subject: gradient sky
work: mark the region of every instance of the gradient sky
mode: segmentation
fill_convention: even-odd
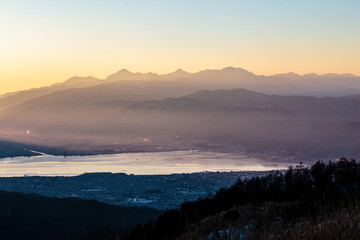
[[[180,68],[190,72],[194,72],[205,69],[218,69],[229,66],[241,67],[257,74],[271,74],[294,71],[301,74],[313,72],[320,73],[352,73],[360,76],[360,1],[355,0],[221,0],[65,0],[0,0],[0,93],[42,86],[64,81],[72,76],[86,76],[91,75],[102,78],[123,68],[136,72],[145,72],[168,73]]]

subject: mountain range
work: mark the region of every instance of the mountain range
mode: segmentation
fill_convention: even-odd
[[[68,90],[72,89],[69,94],[77,94],[78,96],[89,95],[85,97],[98,97],[102,91],[106,91],[109,99],[124,100],[130,99],[145,100],[161,99],[165,97],[178,97],[201,90],[229,89],[234,88],[244,88],[269,94],[288,95],[317,96],[342,96],[356,94],[360,94],[360,77],[350,74],[329,74],[321,75],[313,74],[299,75],[294,73],[278,74],[270,76],[264,76],[256,75],[243,69],[239,68],[228,67],[221,70],[206,70],[195,73],[189,73],[179,69],[173,73],[161,75],[153,73],[132,73],[125,69],[110,75],[105,79],[99,79],[91,76],[85,77],[73,77],[61,83],[54,84],[50,86],[5,94],[0,96],[0,110],[11,107],[30,100],[57,92],[62,91],[66,95]]]
[[[358,148],[360,141],[360,77],[348,74],[302,75],[291,73],[268,76],[259,76],[240,68],[229,67],[221,70],[206,70],[196,73],[188,73],[180,69],[173,73],[162,75],[151,73],[132,73],[126,70],[122,70],[102,80],[92,77],[74,77],[64,82],[46,87],[13,93],[0,96],[0,140],[54,147],[71,152],[80,152],[87,154],[135,151],[157,151],[187,149],[198,149],[212,151],[229,151],[255,155],[271,159],[276,158],[297,161],[300,157],[312,160],[340,157],[344,155],[354,157],[360,155]]]

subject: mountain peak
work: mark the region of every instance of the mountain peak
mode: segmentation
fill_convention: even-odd
[[[185,78],[189,76],[187,75],[191,75],[191,74],[187,72],[180,68],[175,71],[171,73],[170,73],[160,76],[164,79],[168,79],[166,80],[172,79]]]
[[[91,76],[83,77],[73,76],[75,77],[72,77],[62,83],[69,85],[80,84],[87,84],[87,83],[89,84],[94,83],[100,80],[96,78]]]
[[[138,81],[144,81],[157,79],[159,76],[158,74],[149,72],[148,73],[134,72],[136,73],[131,72],[126,69],[123,69],[113,74],[108,76],[106,79],[106,81],[110,82],[119,81],[133,81],[131,80]]]
[[[307,73],[309,74],[304,74],[303,77],[313,77],[311,78],[319,77],[319,75],[315,73]]]
[[[296,73],[292,72],[287,72],[289,73],[284,73],[273,75],[271,76],[278,77],[282,77],[290,79],[297,79],[302,77],[302,76]]]
[[[231,67],[227,67],[220,70],[225,71],[229,71],[227,72],[233,71],[237,71],[248,72],[248,71],[242,68],[237,68],[230,66]]]
[[[178,68],[174,73],[178,74],[181,73],[187,73],[187,72],[180,68]]]
[[[122,73],[131,74],[131,72],[124,68],[125,69],[123,69],[119,71],[118,72],[118,73]]]
[[[236,68],[231,66],[230,67],[226,67],[221,70],[228,71],[234,71],[239,69],[244,70],[240,68]]]

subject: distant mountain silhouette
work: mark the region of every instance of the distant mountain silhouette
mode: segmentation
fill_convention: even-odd
[[[280,74],[269,76],[259,76],[240,68],[228,67],[221,70],[206,70],[195,73],[190,73],[186,72],[181,69],[169,74],[160,75],[153,73],[133,73],[125,69],[109,76],[105,80],[101,80],[91,77],[74,77],[62,83],[56,84],[46,87],[11,93],[0,96],[0,111],[17,105],[36,98],[67,89],[72,89],[89,88],[83,91],[79,90],[79,96],[85,92],[91,97],[100,95],[98,94],[89,92],[105,91],[118,96],[112,97],[115,101],[122,100],[158,100],[167,97],[178,97],[202,90],[230,89],[235,88],[244,88],[269,94],[288,95],[317,96],[342,96],[356,94],[360,94],[360,77],[349,74],[329,74],[321,75],[313,74],[299,75],[294,73]],[[144,88],[149,90],[144,92]],[[114,92],[118,90],[117,94]]]
[[[53,87],[61,85],[71,85],[74,87],[86,87],[91,86],[97,84],[99,84],[100,80],[91,76],[87,76],[89,77],[73,77],[65,81],[61,84],[56,84],[52,85]]]
[[[53,84],[53,85],[46,87],[39,88],[21,91],[3,95],[4,96],[0,96],[0,111],[7,108],[17,105],[35,98],[37,98],[54,92],[72,88],[82,88],[92,86],[98,84],[103,81],[93,77],[73,77],[61,83]]]
[[[105,79],[105,81],[110,82],[118,81],[141,80],[143,81],[148,80],[156,80],[160,77],[158,74],[152,73],[145,73],[147,74],[139,73],[132,73],[126,69],[122,69],[116,73],[109,76]]]
[[[353,95],[341,97],[325,97],[295,96],[289,96],[269,95],[243,89],[231,89],[229,90],[217,90],[211,91],[207,90],[201,91],[179,98],[168,98],[161,101],[151,101],[143,102],[132,105],[133,108],[140,108],[144,110],[155,109],[159,109],[163,110],[167,108],[177,110],[189,110],[193,109],[200,110],[208,109],[219,110],[228,110],[235,111],[238,109],[251,108],[264,109],[286,109],[296,111],[328,111],[332,110],[337,111],[345,110],[356,111],[360,111],[360,95]]]
[[[186,79],[191,78],[191,76],[194,74],[190,73],[189,73],[181,69],[177,69],[176,71],[171,73],[167,74],[161,76],[161,79],[166,80],[182,79]]]

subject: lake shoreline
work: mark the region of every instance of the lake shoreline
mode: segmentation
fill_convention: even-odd
[[[276,169],[285,169],[294,164],[290,163],[276,162],[250,157],[245,154],[196,151],[185,151],[180,151],[123,153],[79,156],[56,156],[44,154],[30,157],[23,157],[5,158],[0,161],[0,176],[22,176],[27,175],[32,176],[36,175],[57,176],[74,176],[94,172],[103,172],[120,173],[142,175],[173,174],[203,172],[223,172],[246,171],[264,171]]]

